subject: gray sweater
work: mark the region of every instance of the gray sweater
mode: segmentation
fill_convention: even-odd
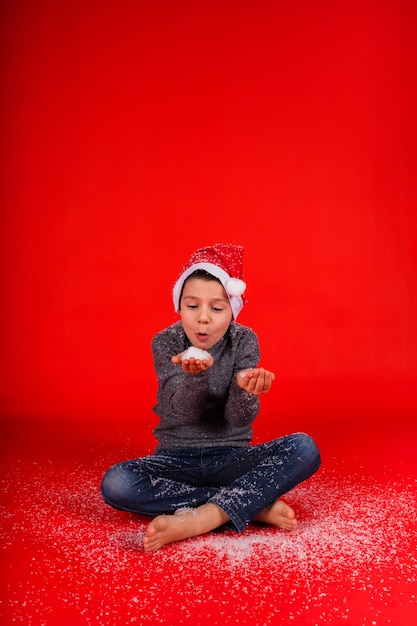
[[[152,341],[152,351],[159,385],[156,404],[154,410],[161,420],[153,432],[159,442],[155,451],[204,447],[249,446],[252,436],[252,423],[259,411],[259,397],[247,392],[237,385],[236,376],[239,371],[257,366],[260,358],[258,338],[255,333],[249,328],[232,321],[228,330],[219,342],[209,350],[214,360],[213,366],[207,370],[198,374],[184,373],[180,365],[171,364],[171,357],[184,351],[191,345],[182,327],[182,323],[178,322],[156,334]]]

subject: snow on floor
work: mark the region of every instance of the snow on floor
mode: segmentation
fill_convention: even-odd
[[[252,524],[242,535],[224,530],[164,547],[154,554],[144,554],[141,543],[148,519],[112,510],[101,501],[99,486],[104,463],[89,467],[57,468],[51,461],[34,463],[21,460],[2,478],[4,497],[1,537],[3,558],[3,623],[42,624],[170,624],[197,623],[201,616],[213,624],[358,624],[390,624],[404,626],[397,618],[405,614],[416,615],[417,602],[416,481],[390,478],[383,482],[361,475],[346,475],[346,469],[321,470],[307,482],[293,490],[285,499],[297,510],[299,528],[292,533]]]

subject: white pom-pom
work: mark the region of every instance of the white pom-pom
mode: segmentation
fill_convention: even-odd
[[[204,350],[197,348],[191,345],[188,349],[181,354],[181,361],[183,361],[189,359],[193,357],[197,360],[207,360],[211,357],[210,353]]]
[[[226,291],[230,296],[241,296],[244,292],[246,288],[246,284],[243,280],[235,278],[228,278],[225,285]]]

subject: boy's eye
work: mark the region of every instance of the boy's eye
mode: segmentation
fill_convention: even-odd
[[[223,308],[219,307],[213,307],[213,310],[217,312],[219,312],[223,311]]]

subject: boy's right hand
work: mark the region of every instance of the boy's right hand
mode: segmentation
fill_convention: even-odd
[[[177,364],[181,364],[183,371],[187,373],[196,374],[200,373],[208,369],[212,366],[214,361],[212,356],[208,359],[201,360],[190,357],[189,359],[181,360],[182,352],[181,354],[176,355],[171,358],[172,363]]]

